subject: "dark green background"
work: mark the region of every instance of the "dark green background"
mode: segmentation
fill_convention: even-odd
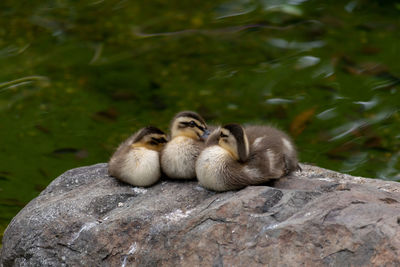
[[[32,1],[1,0],[0,7],[0,234],[19,210],[38,194],[56,177],[68,169],[100,162],[106,162],[118,143],[142,126],[152,124],[166,130],[173,113],[186,109],[198,111],[209,123],[271,123],[288,132],[294,139],[299,149],[301,161],[356,175],[399,181],[400,118],[399,114],[400,50],[400,1],[269,1],[265,0],[207,1],[151,1],[103,0],[81,1],[66,0]]]

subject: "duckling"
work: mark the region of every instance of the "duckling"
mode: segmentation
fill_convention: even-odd
[[[157,182],[161,177],[159,153],[167,141],[167,137],[165,133],[156,127],[149,126],[141,129],[122,143],[119,146],[109,161],[108,168],[109,175],[113,176],[118,179],[135,186],[149,186]]]
[[[171,139],[164,148],[161,153],[161,167],[163,172],[170,178],[187,179],[191,179],[195,178],[195,162],[202,149],[203,149],[205,144],[204,142],[209,133],[207,126],[203,118],[197,113],[190,111],[183,111],[176,114],[171,123],[170,129],[171,135]]]
[[[209,137],[206,144],[208,146],[202,151],[197,160],[195,168],[196,174],[200,185],[206,188],[217,191],[224,191],[238,189],[242,188],[248,185],[254,185],[263,183],[273,179],[278,179],[298,169],[297,153],[293,144],[289,137],[284,133],[274,128],[267,126],[249,126],[245,128],[237,124],[228,124],[214,131]]]
[[[283,158],[284,175],[288,175],[295,171],[301,171],[301,167],[299,165],[296,147],[290,137],[282,131],[270,126],[260,125],[251,125],[245,127],[245,131],[251,145],[251,151],[252,163],[256,166],[264,166],[266,174],[268,171],[273,176],[279,176],[281,170],[282,164],[281,158]],[[265,164],[266,160],[273,165],[269,165],[267,170]],[[262,151],[268,151],[269,148],[269,156]]]

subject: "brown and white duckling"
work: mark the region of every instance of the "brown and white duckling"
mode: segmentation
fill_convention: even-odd
[[[170,178],[187,179],[195,178],[195,163],[198,156],[205,145],[204,141],[209,133],[207,126],[203,118],[197,113],[190,111],[183,111],[176,114],[171,123],[170,129],[171,135],[171,139],[164,148],[161,153],[161,167],[163,172]]]
[[[196,163],[196,174],[200,185],[206,188],[217,191],[224,191],[238,189],[242,188],[248,185],[254,185],[263,183],[273,179],[278,179],[298,169],[297,153],[293,144],[289,137],[281,131],[271,127],[265,126],[251,126],[244,128],[237,124],[228,124],[221,128],[214,131],[207,140],[207,148],[204,149],[199,156]]]
[[[109,161],[108,168],[109,175],[113,176],[122,181],[135,186],[149,186],[155,183],[160,179],[161,175],[159,153],[167,141],[167,137],[165,133],[156,127],[150,126],[141,129],[122,143],[119,146]]]
[[[251,154],[252,164],[255,166],[263,166],[269,168],[264,170],[272,175],[271,176],[280,176],[282,163],[281,158],[284,158],[284,175],[287,175],[295,171],[300,171],[301,169],[298,161],[297,150],[291,138],[287,134],[282,131],[270,126],[260,125],[253,125],[249,126],[245,126],[245,131],[249,141]],[[266,160],[268,160],[269,166],[265,165]],[[262,153],[267,150],[267,153]]]

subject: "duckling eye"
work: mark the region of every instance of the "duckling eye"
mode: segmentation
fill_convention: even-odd
[[[224,138],[229,136],[227,135],[226,135],[221,132],[220,134],[220,138]]]
[[[195,127],[196,125],[197,124],[193,121],[190,121],[189,124],[190,127]]]
[[[162,137],[158,139],[158,142],[161,143],[167,143],[167,140],[163,137]]]
[[[153,144],[154,142],[154,145],[162,144],[167,142],[167,141],[164,137],[158,138],[153,137],[151,138],[152,140],[148,143]]]
[[[150,141],[149,144],[155,146],[157,146],[159,144],[155,141]]]

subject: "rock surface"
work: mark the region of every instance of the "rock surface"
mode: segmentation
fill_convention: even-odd
[[[302,164],[303,172],[283,179],[270,186],[253,186],[237,191],[215,193],[199,187],[196,182],[165,181],[149,188],[139,188],[124,184],[107,175],[107,164],[98,164],[68,171],[56,179],[35,199],[30,202],[10,223],[4,235],[2,251],[0,257],[1,266],[313,266],[400,266],[400,183],[350,176]]]

